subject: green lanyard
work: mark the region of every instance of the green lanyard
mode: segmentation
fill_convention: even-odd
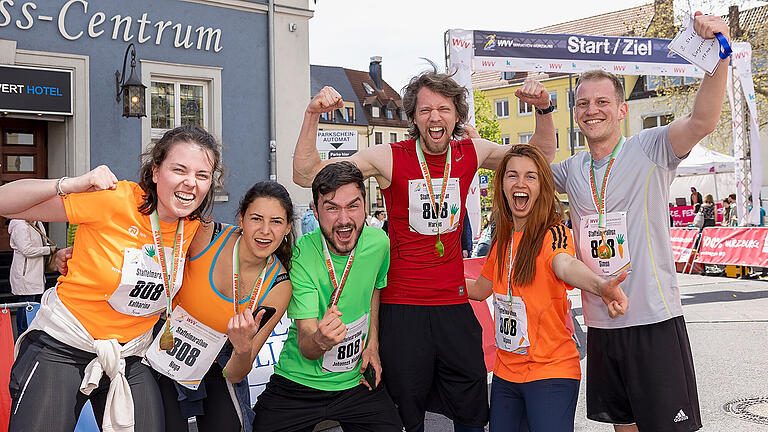
[[[594,167],[594,160],[590,155],[590,183],[593,201],[598,214],[598,230],[600,231],[601,239],[600,245],[598,248],[598,256],[603,259],[609,259],[612,255],[611,249],[607,246],[605,238],[605,232],[607,228],[607,217],[606,196],[607,184],[611,169],[616,157],[622,148],[625,141],[625,137],[621,136],[619,141],[614,148],[612,152],[604,174],[602,185],[600,191],[598,191],[595,180]]]
[[[441,209],[436,202],[436,198],[434,194],[431,178],[427,164],[422,150],[420,146],[420,139],[417,139],[415,144],[418,160],[422,174],[427,186],[433,210],[434,210],[437,218],[439,221],[440,209]],[[451,168],[451,148],[450,143],[446,154],[446,158],[440,196],[441,204],[443,199],[444,199]],[[444,246],[440,239],[440,225],[438,220],[437,225],[437,240],[435,244],[435,253],[441,257],[444,255]]]

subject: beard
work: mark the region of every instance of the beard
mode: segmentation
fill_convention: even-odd
[[[322,235],[323,235],[328,245],[330,252],[336,255],[348,255],[356,246],[363,228],[363,224],[358,227],[354,224],[346,224],[344,225],[340,225],[334,226],[330,229],[321,225],[320,227]],[[345,242],[338,240],[334,234],[334,232],[340,229],[344,229],[345,228],[352,228],[351,236],[349,240]]]

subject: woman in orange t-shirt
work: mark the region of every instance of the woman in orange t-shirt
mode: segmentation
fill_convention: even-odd
[[[100,166],[81,176],[56,180],[26,179],[0,186],[0,215],[13,218],[78,224],[75,246],[68,264],[68,274],[60,279],[57,288],[45,292],[37,317],[17,343],[16,359],[10,377],[12,407],[9,431],[34,430],[73,430],[83,404],[90,399],[103,429],[133,431],[163,430],[163,405],[151,369],[140,362],[152,339],[152,328],[169,303],[169,297],[180,287],[186,253],[204,214],[208,214],[213,203],[213,179],[220,170],[220,153],[215,138],[200,127],[182,126],[169,131],[143,156],[139,183],[118,180],[106,166]]]
[[[628,306],[628,301],[619,285],[627,275],[605,281],[574,257],[573,240],[569,229],[563,224],[561,206],[555,195],[553,174],[540,152],[533,145],[514,145],[505,155],[494,175],[494,218],[497,227],[488,259],[477,282],[468,284],[469,298],[483,300],[493,293],[497,354],[491,391],[490,431],[518,431],[527,423],[531,431],[572,431],[581,372],[578,351],[564,323],[568,307],[566,289],[575,286],[602,297],[612,317],[623,314]]]

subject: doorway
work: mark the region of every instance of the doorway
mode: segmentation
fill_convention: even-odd
[[[0,121],[0,185],[11,181],[28,178],[47,178],[47,123],[43,121],[3,118]],[[0,217],[0,252],[10,251],[9,238],[5,218]]]

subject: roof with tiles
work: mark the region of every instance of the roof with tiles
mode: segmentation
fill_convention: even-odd
[[[350,84],[357,97],[356,101],[361,101],[363,108],[362,112],[365,114],[368,124],[376,126],[403,127],[402,128],[408,127],[408,123],[400,117],[403,106],[401,97],[386,81],[382,81],[383,90],[376,90],[375,86],[368,72],[349,69],[344,69]],[[394,114],[392,119],[387,119],[383,109],[379,117],[372,117],[370,106],[377,106],[381,108],[388,108],[393,109]],[[365,82],[373,92],[369,93],[364,85]]]
[[[612,36],[635,36],[642,35],[649,25],[652,19],[654,11],[653,3],[647,4],[625,9],[529,30],[530,33],[557,33]],[[532,75],[539,79],[553,78],[568,75],[560,73],[554,73],[544,74],[532,72],[517,72],[509,79],[504,79],[504,74],[497,71],[474,71],[472,75],[472,82],[475,89],[484,90],[503,87],[520,83]]]

